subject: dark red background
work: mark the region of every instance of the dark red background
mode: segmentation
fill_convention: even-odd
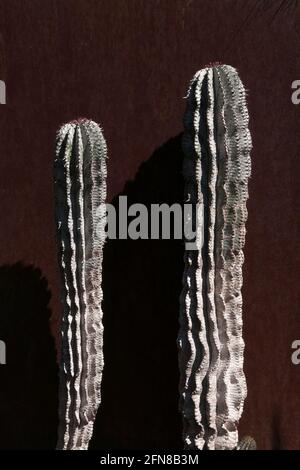
[[[54,447],[56,439],[57,381],[54,346],[49,334],[48,319],[51,314],[52,331],[56,334],[61,310],[59,296],[59,278],[56,254],[52,179],[55,133],[60,124],[80,116],[91,118],[103,127],[109,150],[108,201],[124,190],[132,201],[174,202],[181,200],[182,190],[180,138],[187,86],[194,73],[210,61],[221,61],[237,68],[247,89],[253,144],[248,223],[244,271],[244,326],[246,346],[245,368],[248,385],[248,395],[239,433],[254,435],[260,449],[299,449],[300,368],[291,363],[291,343],[300,337],[300,260],[299,107],[291,103],[291,82],[299,78],[300,4],[292,1],[220,0],[43,0],[0,0],[0,79],[6,80],[8,104],[0,106],[0,336],[7,344],[7,366],[0,366],[0,447]],[[162,241],[117,241],[107,243],[104,263],[105,349],[106,365],[103,382],[103,401],[97,421],[93,447],[142,447],[181,448],[181,426],[177,408],[177,352],[175,343],[178,325],[178,299],[181,283],[183,249],[181,243]]]

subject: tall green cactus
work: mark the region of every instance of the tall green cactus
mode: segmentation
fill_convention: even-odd
[[[63,313],[62,326],[62,354],[60,376],[60,420],[58,442],[58,449],[87,449],[92,434],[94,421],[101,398],[100,392],[102,373],[104,363],[103,356],[102,291],[101,285],[103,248],[105,237],[106,212],[105,208],[106,192],[106,166],[107,152],[105,140],[99,126],[92,121],[82,119],[63,125],[57,134],[55,168],[55,186],[56,216],[59,246],[59,263],[61,268]]]
[[[235,449],[238,442],[237,424],[241,416],[247,391],[243,367],[244,343],[242,336],[242,298],[241,293],[242,281],[243,249],[245,238],[245,223],[247,218],[246,201],[248,197],[248,180],[251,170],[250,151],[252,146],[248,125],[249,121],[244,87],[235,69],[226,65],[213,65],[196,72],[189,89],[187,99],[187,108],[184,121],[185,129],[183,141],[184,153],[185,201],[199,206],[198,214],[193,216],[197,227],[196,249],[185,249],[185,266],[181,299],[180,328],[178,337],[180,376],[180,406],[183,416],[183,437],[186,448]]]

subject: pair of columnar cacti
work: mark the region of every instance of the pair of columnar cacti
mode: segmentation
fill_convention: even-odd
[[[234,449],[238,443],[237,424],[242,412],[247,390],[243,371],[242,306],[241,290],[242,282],[243,247],[245,238],[247,184],[250,173],[250,158],[251,140],[248,128],[248,114],[246,106],[245,91],[236,71],[231,66],[219,65],[200,70],[193,79],[188,92],[185,120],[184,152],[185,201],[200,207],[193,215],[197,233],[194,250],[186,248],[180,316],[180,328],[178,338],[180,375],[180,407],[183,417],[183,435],[185,448]],[[62,280],[63,319],[62,324],[62,353],[60,383],[60,420],[58,449],[87,449],[100,399],[100,390],[103,366],[103,344],[101,271],[106,221],[105,205],[106,191],[106,145],[100,128],[93,121],[79,120],[63,126],[58,133],[56,150],[55,171],[56,216],[59,239]]]

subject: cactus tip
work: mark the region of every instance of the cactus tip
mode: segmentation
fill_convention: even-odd
[[[222,62],[216,61],[212,61],[214,62],[209,62],[209,64],[205,65],[205,68],[211,68],[223,65]]]
[[[83,117],[77,117],[79,118],[70,121],[69,123],[72,124],[78,125],[92,121],[90,119]]]

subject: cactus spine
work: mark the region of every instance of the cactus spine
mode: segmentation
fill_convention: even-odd
[[[248,197],[248,180],[251,170],[250,151],[252,146],[248,125],[248,115],[244,88],[235,69],[226,65],[217,65],[201,69],[193,78],[187,95],[187,108],[184,120],[185,130],[183,141],[184,153],[185,202],[200,206],[197,216],[193,215],[197,227],[196,250],[185,249],[185,265],[181,298],[180,325],[178,338],[180,377],[180,407],[183,417],[183,437],[186,448],[235,449],[238,442],[237,424],[241,416],[247,391],[243,368],[244,343],[242,336],[242,299],[241,295],[242,279],[243,249],[245,238],[245,223],[247,218],[246,201]]]
[[[105,204],[106,196],[106,166],[107,152],[105,140],[99,126],[92,121],[82,119],[62,126],[57,135],[55,166],[54,164],[56,214],[59,248],[59,261],[61,270],[63,313],[61,332],[62,336],[62,355],[60,371],[60,422],[57,448],[62,449],[87,449],[92,434],[95,417],[101,399],[100,390],[103,366],[102,291],[101,285],[103,248],[106,218]]]

